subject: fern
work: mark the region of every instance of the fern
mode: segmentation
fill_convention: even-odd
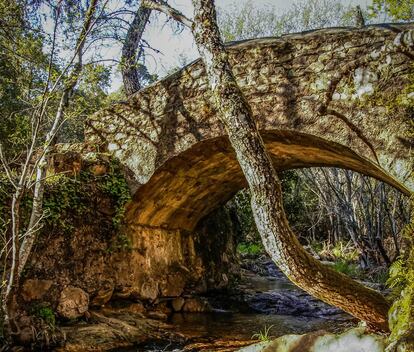
[[[393,293],[396,298],[389,312],[389,324],[391,331],[389,338],[389,346],[387,350],[394,350],[398,345],[398,351],[404,352],[413,351],[414,346],[410,341],[409,337],[414,335],[414,248],[413,244],[414,230],[414,196],[412,196],[411,201],[412,210],[411,221],[403,230],[403,236],[407,243],[406,247],[407,249],[400,259],[394,262],[390,268],[389,275],[389,279],[387,283],[389,287],[393,288]]]
[[[407,279],[404,271],[406,267],[404,260],[400,258],[400,259],[397,260],[390,266],[389,271],[389,277],[386,283],[388,287],[393,288],[401,288],[405,283]]]

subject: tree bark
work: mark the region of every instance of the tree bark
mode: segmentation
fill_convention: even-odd
[[[303,249],[289,225],[283,207],[280,181],[254,121],[250,107],[236,83],[228,59],[216,22],[216,14],[213,0],[193,0],[195,14],[192,29],[199,52],[204,62],[210,85],[221,120],[224,125],[250,188],[252,196],[251,204],[256,224],[267,252],[288,278],[295,284],[314,296],[330,304],[337,306],[379,330],[388,331],[387,315],[389,304],[381,294],[358,283],[346,276],[328,268],[312,257]]]
[[[19,184],[13,196],[11,209],[12,215],[12,228],[11,232],[12,260],[10,272],[8,281],[2,293],[3,298],[2,307],[4,314],[4,325],[5,335],[11,338],[13,335],[18,333],[18,327],[15,321],[15,317],[17,309],[16,295],[19,285],[19,277],[18,273],[19,265],[19,250],[20,244],[19,240],[20,226],[20,206],[23,195],[23,189]],[[5,253],[7,258],[8,246],[7,243]]]
[[[151,10],[145,7],[140,6],[136,13],[132,23],[129,28],[122,50],[121,68],[125,92],[128,97],[141,89],[140,77],[137,68],[137,51],[146,25],[149,19],[151,12]]]

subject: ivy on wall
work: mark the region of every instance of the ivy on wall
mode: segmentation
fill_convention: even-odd
[[[111,226],[110,231],[119,235],[123,246],[114,246],[119,249],[125,247],[125,240],[120,231],[126,203],[130,200],[130,192],[120,164],[117,160],[99,157],[87,165],[77,174],[60,173],[49,175],[46,181],[44,204],[44,214],[43,227],[47,228],[48,232],[55,232],[70,236],[81,222],[98,222],[97,214],[103,207],[110,208],[105,211],[111,216]],[[10,222],[10,209],[12,188],[5,176],[0,174],[0,233],[6,233]],[[32,205],[31,194],[27,194],[21,208],[21,215],[24,225],[27,225]],[[94,164],[102,164],[107,171],[101,175],[96,175],[91,171]]]

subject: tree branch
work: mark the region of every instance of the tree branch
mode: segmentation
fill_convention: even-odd
[[[193,25],[193,21],[188,18],[183,14],[179,11],[168,5],[166,1],[162,0],[143,0],[142,2],[142,6],[152,10],[156,10],[163,13],[181,23],[185,26],[191,29]]]
[[[3,152],[3,148],[1,142],[0,143],[0,160],[2,164],[5,171],[7,178],[8,176],[9,181],[16,190],[17,188],[17,186],[14,181],[12,176],[12,172],[7,162]]]

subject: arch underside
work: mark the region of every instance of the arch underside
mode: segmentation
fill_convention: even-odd
[[[169,160],[157,170],[148,182],[140,187],[134,196],[127,210],[127,218],[129,222],[151,227],[159,227],[169,229],[178,229],[192,231],[200,220],[218,206],[228,201],[237,191],[246,186],[246,182],[227,137],[224,136],[203,141],[198,143],[179,155]],[[277,170],[319,166],[347,168],[374,177],[391,185],[405,193],[410,193],[407,189],[373,162],[357,154],[349,148],[342,145],[312,135],[289,131],[272,130],[274,131],[263,131],[262,135]]]

